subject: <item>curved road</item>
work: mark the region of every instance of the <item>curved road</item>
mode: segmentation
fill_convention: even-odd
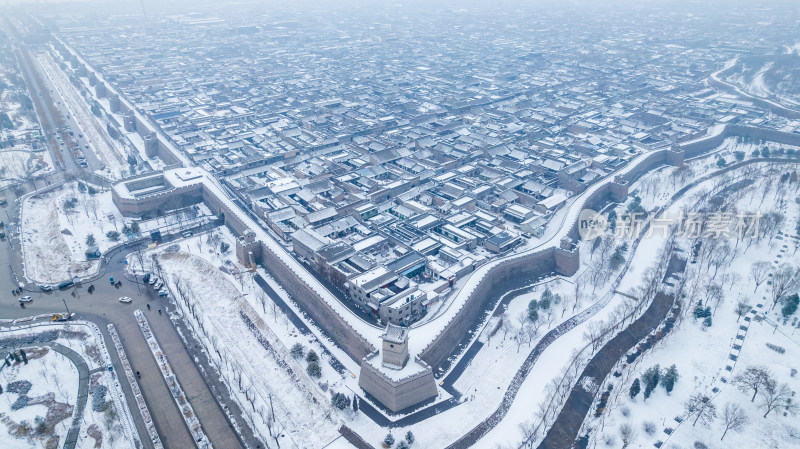
[[[84,359],[78,353],[71,349],[58,343],[51,341],[43,341],[32,346],[35,347],[49,347],[53,350],[67,357],[75,366],[79,373],[78,388],[75,407],[72,421],[64,442],[63,449],[74,449],[77,442],[83,416],[88,397],[89,379],[89,372],[88,367]]]
[[[195,344],[187,348],[166,313],[159,316],[157,309],[167,310],[169,303],[155,294],[151,288],[135,284],[123,277],[124,254],[113,256],[105,270],[116,279],[123,279],[121,288],[116,289],[103,277],[94,282],[96,290],[93,294],[87,294],[86,285],[64,291],[42,292],[25,292],[35,299],[22,310],[15,298],[8,293],[16,286],[21,268],[17,253],[19,244],[16,236],[10,236],[0,242],[0,265],[6,273],[0,277],[0,285],[7,293],[0,301],[0,315],[6,318],[20,318],[40,314],[64,311],[63,298],[77,318],[95,322],[99,326],[108,347],[114,347],[105,325],[112,322],[116,327],[133,369],[141,372],[140,387],[165,447],[182,449],[194,447],[194,443],[149,351],[145,351],[146,343],[133,316],[134,307],[146,310],[146,304],[151,304],[150,319],[152,328],[174,366],[179,382],[183,385],[203,427],[207,429],[213,445],[222,448],[240,448],[244,446],[228,420],[226,410],[239,410],[230,400],[224,386],[212,378],[206,379],[206,373],[212,372],[205,357]],[[248,430],[244,437],[250,447],[259,447],[261,443]],[[129,385],[122,382],[130,409],[136,411]],[[146,435],[145,427],[138,413],[132,413],[140,435]],[[5,209],[13,220],[16,216],[16,204],[10,201]],[[122,369],[117,355],[111,350],[113,364],[118,371]],[[121,295],[133,298],[133,304],[123,304],[117,300]],[[148,438],[143,438],[143,443],[149,444]]]

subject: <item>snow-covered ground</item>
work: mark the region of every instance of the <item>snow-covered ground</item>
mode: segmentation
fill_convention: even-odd
[[[252,275],[235,261],[234,238],[226,228],[179,241],[178,252],[162,248],[149,252],[142,258],[146,269],[166,280],[170,291],[186,320],[205,345],[210,358],[215,362],[220,377],[226,381],[231,395],[240,405],[252,427],[266,440],[272,440],[270,428],[286,435],[280,440],[282,447],[318,447],[320,443],[335,440],[338,419],[330,404],[330,398],[324,390],[332,390],[342,377],[325,361],[322,346],[312,338],[300,334],[252,281]],[[322,375],[318,380],[306,375],[306,361],[292,359],[288,349],[295,343],[299,343],[321,356]],[[130,269],[140,272],[138,256],[130,256]],[[225,253],[219,251],[222,241],[231,246]],[[270,421],[270,411],[274,410],[275,422]]]
[[[40,348],[27,350],[29,360],[28,364],[16,363],[11,367],[7,367],[0,372],[0,381],[3,385],[4,394],[0,395],[0,423],[3,427],[0,431],[0,443],[3,447],[26,448],[35,448],[42,447],[40,441],[52,440],[63,441],[67,434],[77,395],[78,381],[78,371],[68,358],[47,348]],[[14,411],[14,405],[23,395],[35,401],[35,405],[28,405]],[[31,382],[30,390],[22,394],[24,388],[15,394],[13,387],[13,382]],[[42,437],[34,438],[30,434],[42,429]],[[49,422],[43,419],[49,415]],[[44,423],[40,429],[39,421]]]
[[[322,391],[359,392],[356,376],[358,367],[312,328],[314,336],[301,335],[253,282],[250,273],[243,273],[233,254],[235,240],[227,229],[219,228],[216,241],[205,235],[179,241],[179,253],[163,248],[157,249],[160,268],[153,266],[150,256],[145,257],[146,270],[166,275],[172,293],[187,319],[206,346],[212,358],[218,361],[222,377],[228,381],[233,396],[247,409],[251,400],[260,403],[254,392],[273,392],[277,383],[284,391],[290,387],[298,389],[299,394],[317,395]],[[573,308],[575,279],[549,281],[550,291],[562,295],[562,304],[555,304],[552,318],[546,320],[532,339],[519,340],[519,315],[525,311],[530,300],[540,297],[544,287],[512,300],[504,318],[510,325],[507,332],[502,326],[490,337],[499,320],[494,317],[480,330],[479,340],[485,344],[455,387],[464,395],[463,403],[413,426],[392,430],[396,437],[412,429],[422,447],[444,447],[482,420],[498,406],[511,378],[532,347],[549,328],[609,294],[609,302],[590,319],[558,338],[539,358],[521,387],[505,419],[477,444],[479,448],[518,443],[524,435],[519,425],[536,421],[535,409],[550,397],[545,386],[551,379],[559,379],[562,369],[572,363],[575,349],[588,345],[584,335],[592,326],[614,319],[615,309],[626,300],[626,296],[605,291],[608,282],[594,291],[584,283],[585,298]],[[733,162],[733,151],[744,151],[749,158],[754,147],[729,138],[713,156],[688,161],[691,173],[684,178],[676,175],[673,167],[666,167],[640,179],[631,188],[639,194],[646,210],[667,204],[671,195],[662,187],[673,183],[675,189],[718,168],[715,163],[718,154]],[[321,342],[342,361],[350,372],[341,377],[323,362],[322,378],[316,382],[304,374],[305,362],[292,360],[284,351],[297,341],[314,348],[319,354],[322,350]],[[642,240],[617,290],[627,294],[639,286],[663,244],[663,239],[650,238]],[[372,443],[378,444],[387,431],[362,414],[336,412],[332,421],[342,421]],[[281,349],[268,352],[271,357],[252,357],[253,351],[261,351],[259,341],[251,342],[253,332],[242,325],[241,313],[251,318],[264,340]],[[281,362],[288,363],[295,375],[266,385],[250,374],[280,366]],[[696,204],[696,191],[691,191],[670,207],[671,212]],[[592,253],[585,242],[582,247],[584,276],[599,257],[586,257]],[[711,179],[695,187],[697,193],[722,187],[718,179]],[[258,271],[285,301],[290,299],[265,272]],[[265,434],[264,422],[254,418],[258,433]],[[231,248],[224,254],[219,251],[219,241],[225,241]],[[300,420],[296,434],[300,439],[307,421]],[[730,174],[730,178],[744,175],[742,170]],[[242,387],[238,386],[240,377],[235,372],[242,373]],[[283,393],[281,397],[291,396],[296,393]],[[238,342],[232,345],[223,343],[232,340]]]
[[[728,196],[727,208],[741,211],[758,209],[763,213],[778,211],[785,219],[782,225],[758,241],[742,241],[737,245],[734,237],[729,242],[734,252],[718,271],[704,263],[701,255],[687,273],[688,294],[684,301],[683,318],[667,337],[629,366],[619,364],[620,377],[611,377],[601,389],[613,384],[611,399],[604,414],[585,423],[586,428],[601,429],[593,432],[589,447],[623,447],[623,425],[633,430],[628,447],[649,447],[661,441],[664,447],[765,448],[800,447],[800,428],[797,424],[796,411],[777,408],[765,418],[765,395],[759,394],[752,402],[753,391],[742,392],[732,380],[749,366],[764,366],[771,371],[778,384],[786,383],[792,392],[800,390],[800,377],[794,375],[800,353],[800,341],[796,316],[783,320],[779,305],[771,310],[771,286],[768,281],[757,286],[751,273],[753,263],[763,261],[773,268],[785,263],[798,267],[796,230],[800,204],[786,199],[784,192],[797,192],[798,184],[776,182],[782,174],[790,172],[796,167],[771,167],[767,164],[758,164],[758,170],[747,177],[755,181],[753,186]],[[635,378],[641,379],[644,371],[658,363],[662,370],[674,364],[680,376],[670,395],[659,385],[646,401],[641,393],[634,400],[629,397],[630,387]],[[716,417],[707,427],[686,414],[685,403],[695,394],[708,395],[716,407]],[[749,421],[738,430],[733,429],[720,441],[725,430],[724,409],[730,405],[739,405]],[[701,300],[712,309],[711,326],[706,326],[692,315],[696,305]],[[754,310],[739,318],[736,309],[739,303],[749,304]],[[722,295],[709,296],[708,285],[720,285]],[[784,349],[783,353],[771,349],[767,344]],[[710,184],[699,188],[714,188]]]
[[[75,413],[79,384],[79,372],[74,362],[45,343],[16,345],[27,347],[26,352],[28,363],[16,362],[0,370],[0,383],[3,387],[3,392],[0,396],[0,447],[15,449],[49,447],[59,447],[65,439]],[[114,449],[126,449],[134,446],[135,428],[121,389],[114,374],[105,369],[111,362],[97,328],[93,324],[77,322],[65,325],[52,324],[7,328],[0,330],[0,339],[29,337],[35,334],[58,331],[58,337],[54,341],[74,351],[86,362],[88,370],[100,369],[90,375],[88,389],[89,395],[81,421],[76,448],[83,449],[98,447]],[[27,396],[29,405],[20,407],[11,406],[15,403],[24,404],[23,396]],[[9,390],[9,385],[24,386],[15,392]],[[26,393],[25,381],[30,383]]]
[[[21,218],[22,247],[26,278],[34,282],[57,283],[75,276],[86,277],[96,273],[99,266],[98,260],[87,260],[85,253],[88,247],[87,238],[90,234],[94,236],[96,244],[102,253],[117,243],[106,236],[107,231],[120,231],[124,225],[122,216],[113,203],[110,191],[100,192],[93,195],[79,191],[77,182],[67,183],[51,192],[26,197],[22,203]],[[71,207],[65,205],[73,198],[77,200]]]
[[[40,131],[39,127],[36,121],[35,113],[31,110],[26,112],[22,107],[18,99],[19,93],[30,97],[25,85],[14,85],[8,75],[16,71],[16,67],[0,67],[0,81],[5,87],[0,94],[0,105],[2,105],[2,111],[7,114],[13,126],[12,128],[0,127],[0,140],[5,140],[12,138],[18,141],[39,135]],[[17,80],[21,80],[21,78],[14,76],[13,78]]]
[[[29,163],[32,155],[26,151],[20,151],[4,149],[0,151],[0,182],[6,183],[21,179],[25,177],[29,170]]]
[[[35,176],[47,174],[53,172],[53,166],[51,157],[48,151],[34,151],[29,145],[19,144],[8,148],[0,149],[0,187],[20,181],[30,175]]]

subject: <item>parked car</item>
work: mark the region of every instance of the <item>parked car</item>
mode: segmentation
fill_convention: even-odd
[[[74,282],[71,280],[67,280],[69,281],[64,281],[58,284],[58,288],[61,289],[65,289],[70,287],[74,285]]]
[[[129,297],[125,296],[119,298],[119,301],[123,303],[131,303],[132,301],[133,300]]]
[[[163,286],[163,282],[159,281],[153,286],[155,290],[160,290]]]
[[[29,303],[33,301],[32,297],[27,295],[25,296],[23,296],[18,299],[20,303]]]
[[[44,284],[40,284],[37,286],[41,289],[40,290],[47,292],[48,291],[52,291],[52,287],[49,285]]]
[[[159,281],[158,277],[154,276],[152,276],[149,282],[150,285],[153,285]]]
[[[185,231],[182,233],[182,237],[187,238],[194,236],[192,231]]]
[[[150,273],[146,273],[145,275],[144,273],[143,279],[142,279],[144,283],[146,283],[150,281],[151,275]]]
[[[165,297],[169,295],[168,291],[165,289],[161,289],[158,294],[158,296]]]

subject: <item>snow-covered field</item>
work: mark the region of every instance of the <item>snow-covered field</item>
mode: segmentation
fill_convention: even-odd
[[[234,239],[227,229],[220,228],[209,242],[209,233],[180,241],[180,251],[176,252],[163,248],[147,253],[143,260],[148,271],[158,274],[167,281],[171,293],[187,321],[204,344],[221,377],[227,384],[232,397],[237,400],[251,425],[266,440],[272,440],[271,432],[283,433],[280,443],[282,447],[317,447],[336,438],[338,418],[330,404],[330,398],[324,389],[331,389],[341,377],[324,359],[322,346],[293,329],[286,318],[254,284],[251,274],[236,263],[233,248]],[[322,376],[318,379],[306,375],[306,361],[292,359],[288,348],[295,343],[299,343],[321,355]],[[224,242],[232,246],[226,252],[221,253],[217,242]],[[139,270],[138,257],[132,256],[130,269]],[[255,329],[251,329],[243,316],[252,323]]]
[[[0,150],[0,182],[7,182],[21,179],[28,173],[29,164],[31,157],[30,153],[25,151],[21,151],[6,149]]]
[[[781,175],[791,172],[795,166],[770,168],[768,164],[759,164],[758,171],[747,175],[756,183],[727,196],[725,207],[742,211],[758,209],[763,213],[778,212],[784,221],[759,240],[736,242],[735,237],[728,241],[731,250],[716,250],[728,256],[718,270],[713,262],[715,256],[700,254],[687,273],[687,294],[679,324],[665,339],[630,365],[619,364],[620,377],[611,377],[600,389],[613,385],[611,400],[602,415],[586,422],[585,427],[594,429],[589,447],[625,447],[651,447],[659,442],[665,447],[752,448],[800,447],[800,430],[794,405],[777,407],[765,419],[767,396],[763,390],[753,399],[753,390],[741,391],[734,379],[751,366],[764,366],[773,374],[777,387],[786,382],[792,398],[800,386],[800,377],[796,376],[800,346],[796,314],[783,320],[780,302],[772,309],[772,281],[762,281],[757,286],[751,271],[754,263],[761,262],[774,269],[785,263],[798,268],[797,248],[800,244],[796,235],[800,204],[787,199],[795,197],[799,186],[788,181],[780,182]],[[646,401],[641,393],[631,399],[630,389],[634,379],[639,379],[644,390],[643,372],[658,364],[662,371],[674,364],[680,377],[670,395],[659,385]],[[707,396],[716,409],[715,417],[707,423],[687,411],[686,404],[693,395]],[[731,428],[721,441],[726,428],[726,416],[731,417],[738,406],[746,417],[746,423]],[[704,318],[695,318],[694,311],[699,301],[711,309],[710,325],[703,324]],[[740,318],[737,309],[741,303],[754,308]],[[711,246],[714,239],[706,239],[705,244]],[[799,290],[796,285],[788,294]],[[708,184],[699,188],[714,188]],[[772,350],[769,345],[785,352]]]
[[[48,440],[63,441],[67,434],[77,395],[78,377],[77,369],[66,357],[47,348],[38,348],[25,351],[30,354],[28,364],[17,363],[0,371],[0,381],[4,389],[4,394],[0,396],[0,423],[4,428],[0,430],[0,443],[3,447],[26,448],[38,448],[43,443],[47,444]],[[20,382],[30,382],[31,386],[28,392],[25,387],[18,390],[13,386]],[[16,406],[24,401],[23,396],[30,398],[29,402],[34,403],[15,410]],[[40,436],[34,437],[37,432]]]
[[[109,231],[121,230],[124,224],[121,215],[113,203],[110,191],[100,192],[93,195],[79,191],[77,182],[65,184],[52,192],[26,197],[22,204],[21,221],[23,256],[26,277],[33,282],[55,283],[63,281],[73,276],[83,277],[93,275],[99,267],[99,262],[95,260],[87,260],[85,253],[88,247],[87,237],[91,234],[102,253],[117,243],[106,236]],[[78,200],[71,206],[67,207],[67,202],[74,198]]]
[[[14,362],[0,371],[0,385],[4,386],[0,398],[0,447],[15,449],[49,447],[60,447],[66,437],[77,409],[79,382],[79,371],[73,361],[44,342],[15,345],[25,347],[28,363]],[[0,331],[0,339],[22,338],[56,332],[56,337],[53,341],[74,351],[87,365],[87,371],[102,368],[89,375],[87,390],[89,394],[80,424],[76,448],[85,449],[97,447],[119,449],[134,447],[135,431],[122,391],[113,373],[103,368],[110,364],[108,353],[99,337],[99,329],[87,323],[75,323],[64,325],[47,324],[30,327],[7,328]]]
[[[53,172],[53,166],[51,157],[48,151],[33,151],[31,146],[18,144],[12,147],[0,149],[0,187],[20,181],[30,175],[36,176]]]
[[[39,134],[40,130],[36,121],[35,113],[31,110],[25,111],[22,107],[18,99],[19,94],[29,95],[24,84],[20,85],[14,85],[7,75],[16,71],[16,67],[0,67],[0,83],[6,86],[0,94],[0,104],[2,104],[2,112],[6,113],[11,121],[12,128],[0,127],[0,140],[5,140],[13,138],[19,141]],[[14,77],[18,80],[22,79]]]

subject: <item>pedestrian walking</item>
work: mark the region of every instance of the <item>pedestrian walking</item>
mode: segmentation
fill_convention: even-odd
[[[158,309],[159,316],[160,315],[162,314],[161,309]]]

